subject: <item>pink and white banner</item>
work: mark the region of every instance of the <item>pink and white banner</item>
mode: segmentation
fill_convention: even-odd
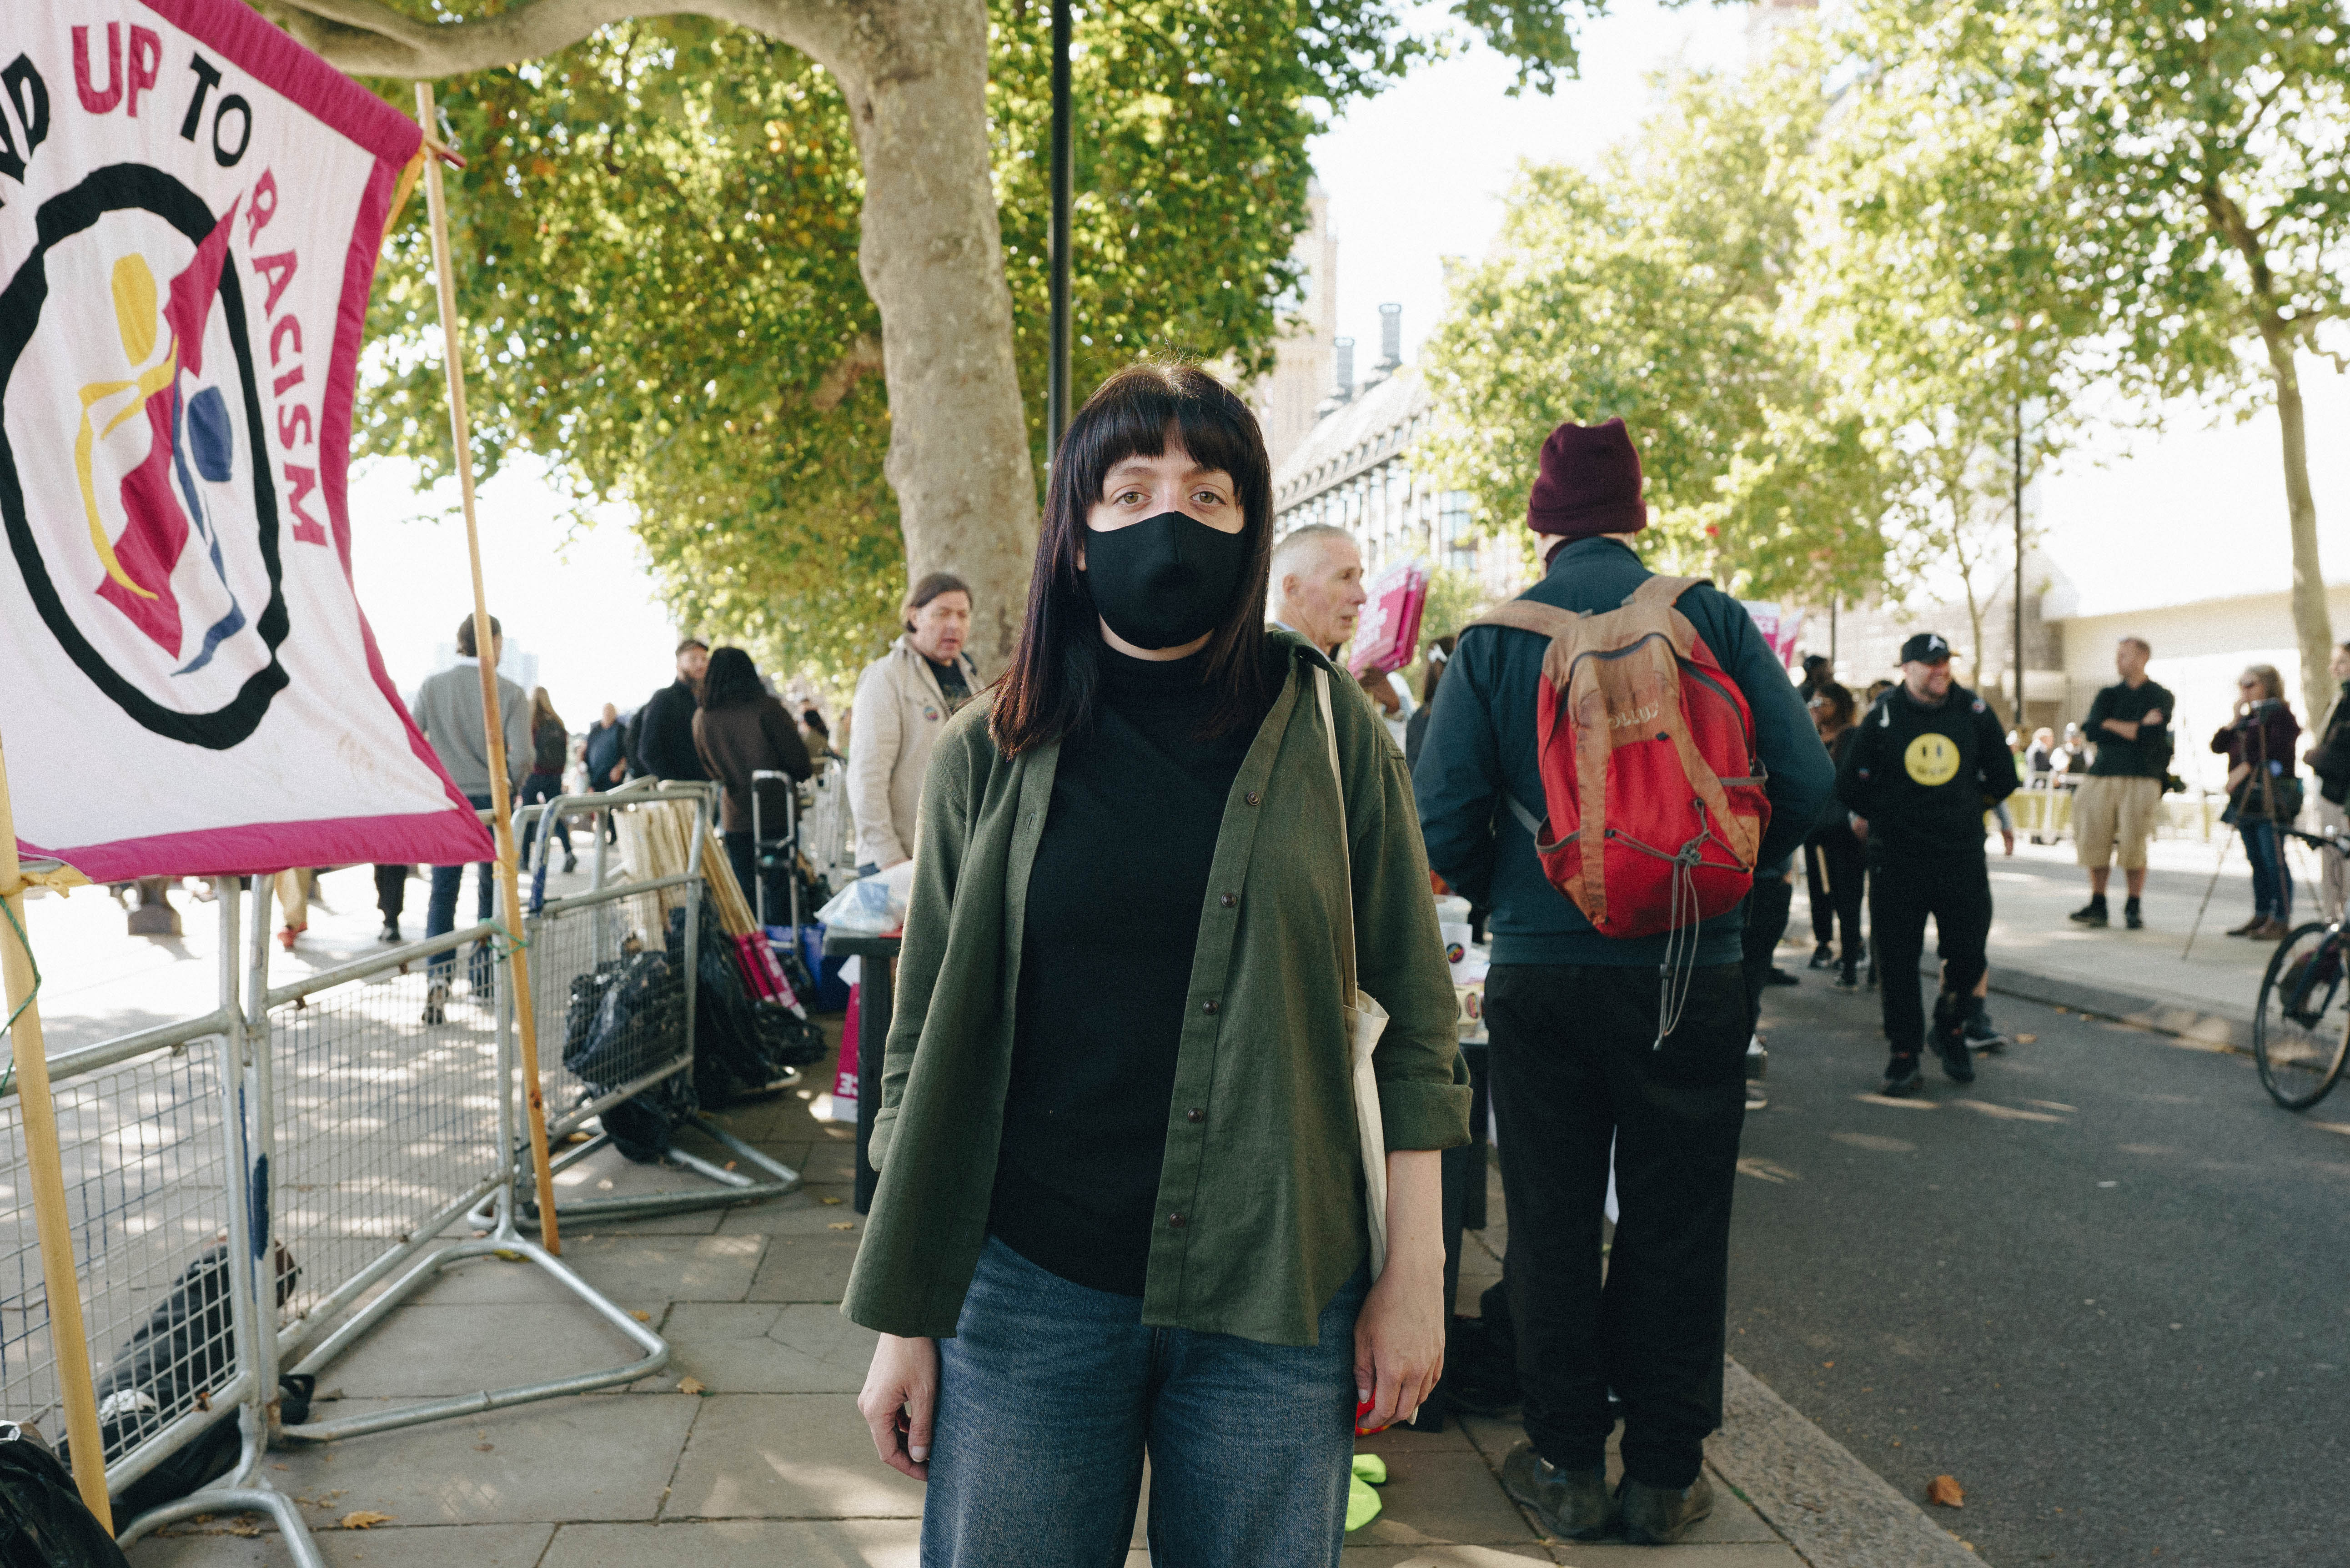
[[[0,8],[0,724],[20,846],[64,859],[97,881],[372,861],[453,863],[488,857],[488,838],[398,700],[354,594],[345,499],[355,378],[369,290],[396,184],[421,142],[418,127],[233,0],[8,0]]]
[[[1742,601],[1757,627],[1783,665],[1792,668],[1797,653],[1806,618],[1804,611],[1768,601]]]

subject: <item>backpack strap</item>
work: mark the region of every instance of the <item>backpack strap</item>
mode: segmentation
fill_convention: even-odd
[[[1567,635],[1584,617],[1578,613],[1519,597],[1495,607],[1487,616],[1470,625],[1504,627],[1534,632],[1555,639]]]
[[[1655,606],[1660,607],[1670,607],[1690,588],[1700,584],[1711,584],[1711,578],[1704,576],[1653,576],[1644,581],[1622,601],[1623,606]]]

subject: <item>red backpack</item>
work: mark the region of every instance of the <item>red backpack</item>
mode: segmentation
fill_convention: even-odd
[[[1477,624],[1516,628],[1549,636],[1538,712],[1538,763],[1547,815],[1541,823],[1512,794],[1508,804],[1531,833],[1548,879],[1606,936],[1629,939],[1677,931],[1732,909],[1752,888],[1758,847],[1770,815],[1749,705],[1674,602],[1702,578],[1651,576],[1612,611],[1576,613],[1523,599],[1508,602]]]

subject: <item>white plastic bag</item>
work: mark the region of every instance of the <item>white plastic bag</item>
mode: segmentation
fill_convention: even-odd
[[[817,912],[816,919],[828,929],[856,935],[879,935],[896,931],[903,923],[910,896],[915,864],[909,859],[887,870],[849,883]]]

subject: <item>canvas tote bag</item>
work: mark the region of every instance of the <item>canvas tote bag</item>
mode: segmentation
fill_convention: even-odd
[[[1347,897],[1342,929],[1342,981],[1343,1014],[1349,1042],[1351,1084],[1366,1189],[1371,1278],[1376,1281],[1383,1271],[1387,1251],[1387,1181],[1383,1124],[1372,1054],[1389,1019],[1384,1006],[1358,987],[1351,888],[1351,845],[1344,822],[1345,786],[1335,740],[1335,728],[1328,670],[1316,665],[1315,676],[1328,757],[1342,807],[1341,844],[1347,865]]]

